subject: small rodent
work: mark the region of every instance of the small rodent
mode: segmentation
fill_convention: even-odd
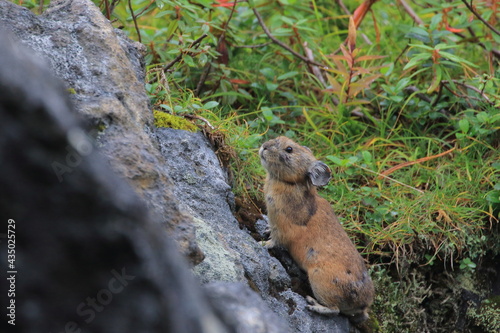
[[[271,235],[271,239],[265,244],[268,248],[278,245],[285,247],[300,267],[306,271],[315,299],[308,297],[308,309],[323,314],[337,315],[341,313],[347,316],[354,323],[360,323],[368,319],[368,309],[373,302],[374,288],[363,259],[342,227],[328,201],[320,197],[317,193],[316,186],[326,185],[331,177],[331,170],[326,164],[317,160],[309,148],[300,145],[288,138],[282,136],[262,144],[259,153],[262,165],[268,171],[264,190]]]

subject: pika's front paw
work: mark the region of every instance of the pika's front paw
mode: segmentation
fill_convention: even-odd
[[[276,244],[273,239],[268,239],[270,240],[264,241],[262,242],[263,246],[267,248],[268,249],[270,249],[276,246]]]
[[[314,297],[308,296],[306,298],[307,303],[309,303],[306,307],[307,309],[311,311],[322,315],[331,316],[335,316],[339,314],[339,309],[335,307],[327,307],[322,305],[313,298]]]

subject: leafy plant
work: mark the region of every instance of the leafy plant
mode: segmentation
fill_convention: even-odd
[[[327,69],[328,72],[337,74],[337,78],[327,74],[328,81],[332,87],[325,90],[331,92],[338,97],[339,102],[345,105],[353,105],[365,103],[370,103],[366,100],[356,99],[357,95],[366,89],[369,89],[373,82],[383,74],[377,74],[372,73],[378,70],[383,66],[362,67],[359,64],[363,62],[384,58],[384,56],[367,55],[359,56],[360,50],[356,48],[356,27],[352,15],[349,20],[349,32],[347,40],[347,47],[340,43],[340,49],[343,55],[331,55],[327,57],[331,59],[335,66]]]

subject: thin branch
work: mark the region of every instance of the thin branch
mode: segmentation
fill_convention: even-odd
[[[182,59],[183,53],[181,52],[177,57],[168,64],[164,66],[163,71],[166,72],[176,63]],[[190,48],[197,46],[202,40],[208,36],[207,34],[204,34],[198,38],[194,41],[192,43],[190,46]]]
[[[109,0],[104,0],[106,14],[106,18],[109,20],[111,20],[111,14],[110,9]]]
[[[397,63],[399,60],[403,55],[410,47],[409,43],[412,41],[409,41],[408,43],[403,50],[402,50],[394,61],[394,63]]]
[[[138,36],[138,40],[141,44],[142,42],[140,31],[138,27],[137,20],[133,10],[131,0],[128,0],[128,3],[132,18],[133,18],[134,25]]]
[[[144,14],[151,6],[153,4],[157,1],[155,0],[150,0],[150,2],[147,6],[146,5],[143,9],[138,15],[137,13],[137,17],[138,17]]]
[[[471,86],[457,80],[450,80],[455,84],[457,84],[462,86],[466,88],[474,91],[481,95],[488,103],[493,104],[493,103],[482,91],[477,88],[473,86]],[[442,80],[441,83],[444,84],[450,84],[450,81],[448,80]],[[474,99],[473,96],[470,96],[468,97]]]
[[[194,91],[194,95],[198,97],[200,94],[204,84],[212,67],[211,63],[209,62],[208,61],[204,68],[197,85]]]
[[[305,62],[322,68],[326,68],[326,66],[322,64],[312,61],[290,48],[290,47],[273,36],[265,24],[262,17],[258,11],[254,8],[252,8],[253,11],[259,23],[266,34],[273,42],[291,53],[291,54]]]
[[[211,62],[207,62],[200,78],[194,91],[194,96],[199,96],[205,83],[212,66]],[[220,35],[217,46],[217,51],[219,51],[222,44],[226,42],[225,38],[229,25],[230,22],[235,12],[236,4],[239,2],[235,1],[234,1],[229,17],[222,28],[223,28],[222,34]],[[218,87],[220,84],[220,79],[219,82],[214,86]]]
[[[465,0],[462,0],[462,1],[471,12],[481,21],[492,31],[498,35],[500,36],[500,31],[499,31],[488,22],[480,16],[480,14],[476,11],[472,5],[472,0],[470,4]]]
[[[500,51],[493,49],[489,52],[491,52],[493,56],[498,60],[496,61],[500,61]],[[467,27],[467,29],[471,35],[474,39],[478,39],[474,31],[471,27]],[[485,44],[480,41],[478,41],[477,44],[482,48],[487,51],[488,49]],[[468,38],[464,35],[460,33],[456,32],[454,34],[464,39],[466,39]]]
[[[349,10],[345,5],[342,0],[337,0],[337,4],[339,5],[346,15],[351,16],[352,14]]]
[[[208,120],[202,117],[197,115],[187,114],[183,114],[184,119],[185,118],[192,119],[197,119],[202,121],[205,122],[210,129],[214,130],[215,128]]]
[[[219,39],[219,44],[225,38],[227,30],[228,30],[229,24],[235,12],[237,1],[234,1],[234,3],[231,9],[231,11],[228,19],[225,24],[224,24],[222,33]]]
[[[405,10],[413,20],[413,21],[419,25],[423,25],[424,23],[423,21],[416,13],[406,1],[407,0],[399,0],[400,4],[402,5]]]

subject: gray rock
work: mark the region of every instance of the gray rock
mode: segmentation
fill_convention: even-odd
[[[166,128],[157,129],[157,135],[160,146],[160,150],[164,156],[174,183],[174,194],[178,198],[182,208],[188,211],[206,225],[198,223],[197,240],[202,248],[208,249],[205,260],[194,269],[197,274],[203,282],[218,280],[233,281],[242,281],[251,280],[257,290],[264,293],[268,293],[269,289],[268,277],[269,269],[267,262],[260,262],[263,256],[269,262],[270,257],[262,246],[253,240],[247,232],[240,229],[237,221],[232,213],[231,207],[234,207],[234,198],[230,187],[227,183],[227,177],[220,166],[218,160],[207,139],[200,133],[192,133],[185,131]],[[228,271],[232,275],[221,278],[221,274],[213,272],[218,270],[213,268],[219,265],[232,268]]]
[[[7,292],[0,297],[0,305],[4,309],[14,301],[13,326],[4,317],[0,324],[0,332],[105,332],[109,333],[146,332],[210,333],[233,332],[232,324],[226,324],[213,308],[174,246],[131,187],[113,173],[107,164],[92,146],[70,106],[63,85],[26,49],[18,48],[0,32],[0,161],[0,186],[2,193],[0,208],[4,227],[8,222],[16,228],[11,230],[9,238],[15,248],[15,260],[7,263],[7,246],[2,246],[0,252],[0,265],[18,273],[8,273],[16,279],[9,285],[16,295],[7,297]],[[54,161],[69,162],[71,169],[61,182],[54,170]]]
[[[235,326],[238,333],[281,333],[290,332],[290,328],[287,322],[283,318],[272,312],[263,300],[245,284],[241,283],[214,282],[204,285],[204,289],[208,292],[208,296],[214,306],[219,309],[221,313],[230,315],[224,319]]]
[[[267,220],[267,216],[263,216],[263,219],[258,219],[255,223],[255,229],[258,235],[261,239],[265,239],[269,238],[270,233],[269,228],[269,224]]]
[[[90,131],[98,142],[100,152],[107,157],[112,168],[132,185],[161,223],[174,237],[185,255],[195,264],[203,260],[203,255],[196,244],[193,223],[190,217],[179,210],[171,191],[172,184],[162,157],[155,148],[156,142],[151,130],[153,120],[144,86],[144,72],[141,55],[145,47],[126,38],[123,33],[114,29],[90,0],[66,0],[52,1],[48,9],[41,16],[36,16],[28,10],[6,1],[0,0],[0,26],[13,32],[19,40],[49,62],[52,70],[59,78],[63,79],[68,89],[72,91],[71,98],[76,110],[85,117],[92,127]],[[69,175],[62,170],[60,177],[63,178]]]

